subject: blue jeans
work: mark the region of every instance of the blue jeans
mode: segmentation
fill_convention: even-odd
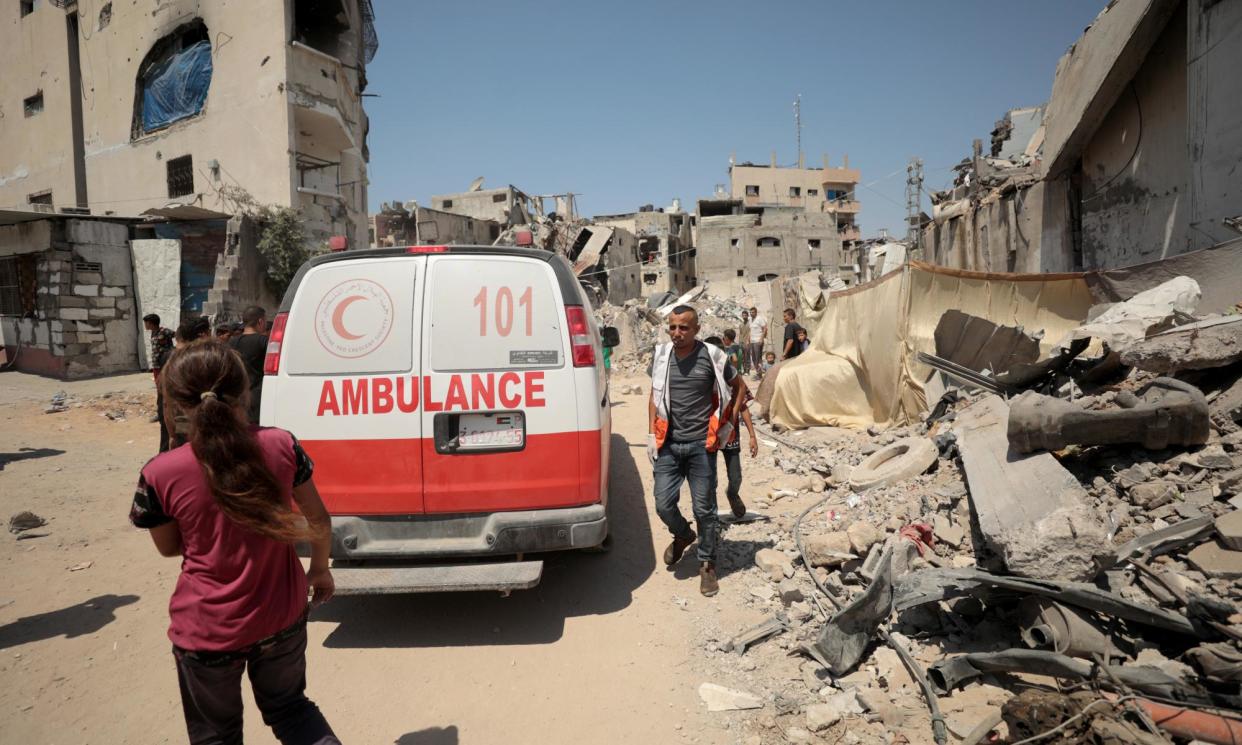
[[[737,448],[721,448],[718,454],[724,458],[727,477],[726,496],[730,502],[739,498],[742,481],[741,450],[738,446]],[[713,495],[717,494],[719,465],[717,454],[711,454],[711,461],[712,481],[711,490]]]
[[[700,562],[715,561],[718,532],[716,498],[713,487],[714,455],[707,453],[704,442],[667,442],[660,450],[654,465],[654,493],[657,513],[674,537],[686,537],[691,527],[678,508],[679,495],[683,481],[688,481],[690,487],[692,506],[698,532],[697,557]]]

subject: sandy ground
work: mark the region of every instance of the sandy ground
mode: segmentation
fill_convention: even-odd
[[[651,472],[645,457],[645,395],[615,396],[610,512],[615,548],[606,555],[566,554],[549,557],[540,587],[505,598],[490,593],[337,598],[311,614],[308,689],[345,742],[439,745],[485,743],[742,742],[737,715],[707,714],[697,695],[695,628],[705,618],[731,627],[751,622],[753,613],[700,597],[691,563],[671,573],[657,560],[668,538],[650,503]],[[7,372],[0,376],[0,518],[30,509],[50,521],[37,538],[0,537],[0,554],[6,577],[0,603],[0,743],[148,743],[185,742],[174,669],[165,633],[167,601],[179,569],[176,561],[159,557],[145,533],[130,527],[126,518],[139,468],[156,450],[158,429],[148,421],[154,397],[149,376],[133,375],[70,384]],[[247,693],[247,742],[274,742]],[[63,413],[44,414],[49,398],[60,389],[84,403]]]

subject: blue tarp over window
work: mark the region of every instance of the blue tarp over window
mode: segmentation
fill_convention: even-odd
[[[202,40],[152,67],[144,76],[143,89],[142,127],[144,131],[151,131],[199,113],[205,104],[213,70],[210,43]]]

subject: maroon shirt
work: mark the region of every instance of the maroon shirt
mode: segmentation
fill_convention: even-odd
[[[306,575],[292,545],[262,536],[230,520],[218,507],[190,444],[155,456],[142,470],[129,519],[135,526],[148,529],[175,520],[181,533],[183,552],[182,569],[169,605],[170,623],[168,635],[176,647],[193,651],[233,651],[243,649],[297,622],[306,609],[308,593]],[[310,479],[313,465],[291,434],[277,428],[253,428],[267,465],[282,486],[283,498],[292,502],[292,488]]]

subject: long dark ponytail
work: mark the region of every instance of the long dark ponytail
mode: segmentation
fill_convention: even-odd
[[[279,484],[265,462],[257,439],[244,418],[250,388],[243,363],[237,352],[216,341],[199,341],[177,349],[161,372],[160,381],[166,399],[190,419],[189,443],[203,471],[214,498],[223,513],[234,522],[259,534],[284,542],[294,542],[311,538],[310,529],[305,520],[294,512],[284,498]]]

